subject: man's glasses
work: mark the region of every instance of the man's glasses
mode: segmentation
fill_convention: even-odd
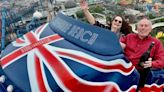
[[[115,22],[119,21],[117,22],[121,23],[123,22],[116,19],[114,19]]]

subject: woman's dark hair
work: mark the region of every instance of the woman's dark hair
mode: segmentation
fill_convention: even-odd
[[[112,23],[113,20],[118,16],[122,18],[122,25],[120,31],[122,33],[125,35],[130,34],[128,33],[132,33],[132,27],[128,24],[130,23],[127,23],[123,17],[119,15],[117,15],[114,17],[113,18],[110,22],[109,26],[111,27]]]

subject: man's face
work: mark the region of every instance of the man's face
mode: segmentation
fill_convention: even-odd
[[[137,29],[139,37],[143,38],[147,36],[148,36],[152,29],[151,22],[150,21],[146,19],[142,19],[138,24]]]

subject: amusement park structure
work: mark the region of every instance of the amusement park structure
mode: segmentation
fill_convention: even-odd
[[[4,49],[7,44],[9,40],[10,42],[18,37],[22,36],[25,33],[33,29],[46,22],[45,19],[47,18],[42,15],[43,18],[41,20],[39,16],[37,19],[37,15],[32,18],[30,17],[38,10],[45,11],[45,6],[44,8],[42,0],[40,0],[36,2],[31,2],[26,6],[22,7],[24,8],[17,7],[20,5],[15,6],[10,4],[12,1],[9,2],[5,0],[1,2],[1,32],[0,30],[1,36],[1,50],[5,50]],[[46,0],[48,4],[50,2],[52,2],[51,0]],[[13,1],[14,5],[16,2],[17,1]],[[42,20],[44,21],[39,21]],[[20,4],[22,4],[21,2]]]

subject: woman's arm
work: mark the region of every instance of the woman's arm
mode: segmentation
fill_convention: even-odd
[[[88,9],[89,9],[88,4],[86,0],[80,0],[80,6],[83,11],[85,16],[90,24],[95,24],[95,19],[91,13],[90,13]]]
[[[120,43],[120,44],[123,50],[124,49],[125,49],[126,46],[127,45],[121,42]]]

